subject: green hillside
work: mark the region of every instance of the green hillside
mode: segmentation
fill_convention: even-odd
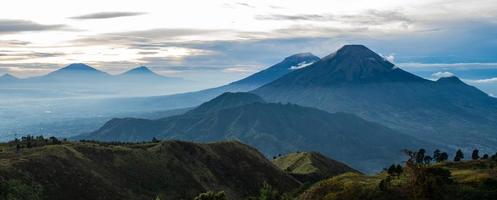
[[[355,173],[348,173],[325,180],[317,183],[301,194],[298,199],[303,200],[316,200],[320,199],[329,200],[367,200],[371,199],[380,200],[415,199],[427,199],[438,200],[442,199],[453,200],[474,200],[497,199],[497,160],[478,160],[474,161],[449,162],[423,166],[415,170],[406,167],[399,176],[392,176],[385,172],[372,176],[363,175]]]
[[[302,182],[313,182],[334,176],[348,172],[359,172],[342,163],[329,158],[317,152],[298,152],[296,153],[292,153],[273,159],[272,162],[281,169],[289,173],[296,178]]]
[[[208,191],[224,191],[230,199],[239,199],[258,194],[264,182],[281,191],[289,191],[300,186],[299,182],[276,167],[255,149],[238,142],[221,142],[206,144],[200,144],[176,141],[137,144],[113,143],[76,142],[64,142],[60,144],[48,145],[42,145],[33,142],[28,144],[31,148],[24,146],[16,154],[16,146],[13,142],[8,144],[0,144],[0,199],[48,199],[52,200],[63,199],[153,199],[158,196],[162,199],[192,199],[200,193]]]

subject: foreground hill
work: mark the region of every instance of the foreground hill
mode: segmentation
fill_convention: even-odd
[[[239,199],[258,194],[260,187],[266,182],[281,191],[289,191],[300,186],[299,182],[277,168],[261,154],[256,150],[238,142],[223,142],[207,144],[199,144],[176,141],[136,144],[67,143],[29,148],[23,148],[19,154],[15,154],[15,145],[0,144],[0,200],[6,195],[12,195],[22,193],[26,199],[86,199],[90,200],[101,199],[153,199],[158,196],[162,199],[191,199],[200,193],[210,190],[215,191],[225,191],[230,199]]]
[[[314,107],[331,112],[343,112],[352,113],[364,118],[403,132],[424,140],[445,145],[465,146],[469,143],[481,149],[491,150],[497,147],[497,135],[495,131],[497,127],[497,99],[491,97],[474,87],[467,85],[455,77],[443,78],[437,81],[428,80],[418,77],[399,68],[374,52],[362,45],[346,45],[334,53],[307,67],[296,70],[278,79],[255,90],[252,92],[271,102],[288,102],[306,106]]]
[[[278,157],[272,160],[272,163],[282,170],[290,174],[303,183],[308,182],[314,182],[342,174],[348,172],[353,172],[360,173],[343,163],[337,161],[327,157],[317,152],[297,152]]]
[[[408,170],[404,169],[400,176],[389,176],[386,172],[372,176],[362,175],[355,173],[348,173],[341,175],[316,183],[300,195],[297,199],[304,200],[326,199],[327,200],[396,200],[401,199],[412,200],[417,199],[438,200],[442,199],[453,200],[490,200],[497,199],[497,160],[479,160],[475,161],[451,162],[446,163],[436,164],[424,167],[427,176],[423,179],[415,179],[423,175],[415,175]]]
[[[253,146],[260,150],[267,156],[299,151],[317,151],[341,161],[345,162],[357,169],[369,172],[381,169],[392,162],[402,160],[401,150],[405,148],[419,148],[428,144],[375,123],[370,122],[351,114],[341,113],[331,113],[317,109],[290,104],[267,103],[259,97],[250,93],[226,93],[211,100],[184,114],[155,120],[128,118],[118,118],[110,120],[95,132],[79,136],[74,139],[86,139],[108,141],[147,141],[154,137],[159,138],[201,141],[216,141],[230,139],[236,139]]]

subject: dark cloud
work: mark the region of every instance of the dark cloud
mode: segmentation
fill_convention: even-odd
[[[153,44],[154,42],[166,40],[176,40],[186,36],[204,35],[220,33],[227,32],[231,32],[230,30],[210,29],[186,29],[164,28],[159,29],[154,29],[139,31],[120,32],[95,35],[85,37],[72,41],[75,45],[91,45],[114,44],[123,44],[130,45],[135,43],[142,44]]]
[[[31,42],[18,40],[0,40],[0,46],[3,47],[20,47],[31,44]]]
[[[38,52],[34,52],[8,51],[0,50],[0,61],[17,61],[31,59],[37,58],[56,57],[63,56],[67,54],[59,52],[55,53]]]
[[[62,24],[58,24],[48,25],[40,24],[32,21],[24,20],[1,19],[0,19],[0,34],[6,34],[19,32],[38,31],[47,31],[56,30],[67,29],[67,26]]]
[[[139,12],[97,12],[99,13],[94,13],[83,15],[78,16],[70,17],[70,19],[84,20],[93,19],[108,19],[113,18],[126,17],[142,15],[146,14],[147,13]]]
[[[324,15],[312,14],[292,15],[291,15],[271,14],[273,15],[259,15],[255,16],[256,19],[261,20],[274,20],[278,21],[279,20],[298,21],[331,21],[335,19],[335,16],[331,15]]]
[[[366,10],[366,11],[353,15],[344,15],[322,14],[311,14],[289,15],[276,14],[264,15],[259,15],[255,16],[256,19],[261,20],[291,21],[317,21],[322,22],[333,21],[351,24],[368,25],[381,25],[391,23],[398,23],[409,24],[414,21],[402,13],[398,11],[386,10]]]

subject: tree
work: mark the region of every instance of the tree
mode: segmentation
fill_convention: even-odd
[[[459,162],[457,161],[461,161],[464,157],[463,152],[461,150],[460,148],[459,151],[458,149],[454,158],[454,161]]]
[[[422,148],[421,149],[420,148],[416,154],[416,163],[418,163],[419,164],[424,162],[424,161],[426,150]]]
[[[390,175],[393,175],[395,172],[395,165],[393,164],[387,169],[387,173]]]
[[[209,192],[202,193],[198,195],[198,196],[193,199],[195,200],[227,200],[226,194],[222,191],[216,193],[211,191],[207,191]]]
[[[280,200],[281,198],[281,194],[270,185],[266,182],[264,182],[260,191],[260,193],[258,199],[261,200]]]
[[[433,154],[433,158],[436,162],[440,162],[439,159],[440,161],[441,151],[438,149],[436,149]]]
[[[424,161],[425,164],[430,164],[433,159],[431,156],[425,156],[423,161]]]
[[[160,141],[155,137],[153,137],[152,140],[153,143],[156,143]]]
[[[480,158],[479,154],[479,150],[475,149],[474,149],[472,153],[472,159],[474,160],[478,160]]]
[[[482,160],[485,160],[489,159],[489,155],[487,154],[485,154],[482,156]]]
[[[437,162],[442,162],[447,161],[449,157],[447,153],[446,152],[442,152],[444,153],[441,153],[439,159],[438,158]]]
[[[396,167],[395,171],[398,175],[402,174],[403,170],[403,167],[402,166],[398,164]]]

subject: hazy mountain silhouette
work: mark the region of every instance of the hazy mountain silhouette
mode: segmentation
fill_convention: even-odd
[[[215,141],[229,139],[236,139],[256,147],[268,156],[298,151],[318,151],[349,164],[358,169],[366,171],[378,170],[392,162],[402,160],[401,149],[411,147],[416,148],[427,145],[418,140],[375,123],[364,120],[352,114],[340,113],[330,113],[313,108],[299,106],[292,104],[282,104],[266,103],[258,96],[248,93],[225,93],[214,99],[201,105],[185,114],[154,120],[128,118],[111,120],[95,132],[77,137],[77,139],[89,139],[109,141],[140,141],[149,140],[153,137],[199,141]]]
[[[13,82],[19,81],[20,79],[10,74],[7,73],[1,76],[0,77],[0,82],[10,83]]]
[[[315,62],[319,60],[319,58],[309,53],[299,53],[285,58],[284,60],[266,69],[251,75],[243,79],[218,87],[192,92],[162,96],[134,98],[114,99],[105,103],[112,105],[118,105],[122,107],[133,108],[137,110],[143,109],[152,110],[159,108],[166,109],[171,109],[191,107],[196,106],[217,96],[226,92],[245,92],[255,89],[280,77],[292,71],[297,67],[307,65]]]
[[[431,81],[418,77],[399,68],[364,46],[360,45],[346,45],[334,53],[305,68],[296,70],[276,80],[253,91],[269,102],[289,102],[318,108],[333,112],[346,112],[356,114],[366,119],[380,123],[422,139],[441,144],[461,146],[467,146],[468,142],[481,148],[492,149],[497,148],[497,136],[495,132],[497,125],[497,99],[491,97],[477,89],[462,82],[457,77],[443,78],[438,81]]]

